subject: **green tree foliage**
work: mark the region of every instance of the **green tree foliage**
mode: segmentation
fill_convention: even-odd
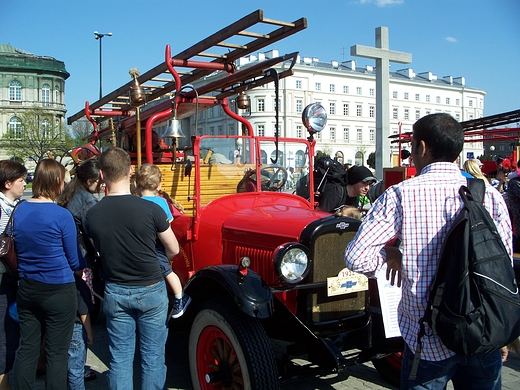
[[[21,126],[16,129],[8,129],[1,140],[2,146],[10,155],[26,160],[33,160],[37,163],[44,158],[59,156],[63,155],[74,145],[74,141],[69,133],[52,114],[43,109],[35,108],[29,110],[20,116],[21,122]]]

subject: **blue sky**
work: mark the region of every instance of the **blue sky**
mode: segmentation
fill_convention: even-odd
[[[293,21],[305,16],[309,20],[307,29],[266,49],[278,49],[281,54],[299,51],[302,56],[317,57],[322,61],[357,59],[358,65],[374,64],[373,60],[350,57],[350,47],[355,44],[375,46],[375,27],[386,26],[389,30],[390,49],[412,53],[413,62],[409,65],[390,64],[393,71],[409,66],[417,73],[430,71],[440,78],[444,76],[465,77],[467,86],[486,90],[484,116],[520,109],[520,0],[264,0],[260,1],[240,0],[213,1],[141,0],[2,0],[2,13],[5,21],[0,24],[0,43],[7,43],[36,55],[48,55],[64,62],[71,76],[66,82],[66,103],[69,116],[84,108],[85,101],[97,101],[99,93],[99,42],[93,37],[95,29],[101,33],[112,32],[114,36],[103,38],[103,93],[107,94],[130,80],[128,69],[137,67],[143,73],[163,61],[165,44],[171,44],[173,54],[180,52],[258,8],[263,8],[265,17],[285,21]]]

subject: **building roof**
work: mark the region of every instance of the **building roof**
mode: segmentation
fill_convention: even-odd
[[[56,75],[65,79],[66,79],[71,75],[66,71],[64,62],[60,61],[48,56],[39,56],[14,47],[9,44],[0,44],[0,71],[5,72],[32,72],[36,70]]]

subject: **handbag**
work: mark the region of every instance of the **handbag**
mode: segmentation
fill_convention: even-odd
[[[18,206],[22,201],[20,201],[13,209],[9,219],[4,230],[0,235],[0,260],[9,274],[17,276],[18,274],[18,266],[17,257],[15,249],[14,236],[14,218],[15,211]]]

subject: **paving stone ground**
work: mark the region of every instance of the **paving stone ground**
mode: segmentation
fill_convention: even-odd
[[[387,384],[379,375],[371,363],[349,367],[348,372],[319,378],[314,377],[287,381],[281,385],[281,390],[330,390],[334,389],[341,390],[349,389],[353,390],[372,389],[398,389]],[[186,353],[187,337],[186,333],[170,332],[167,347],[166,362],[168,371],[166,385],[167,390],[192,390]],[[86,390],[104,390],[108,389],[106,380],[109,358],[107,334],[105,326],[104,316],[101,314],[94,326],[94,330],[96,341],[94,345],[89,348],[87,363],[97,374],[97,379],[86,383]],[[520,390],[520,357],[511,353],[503,369],[503,389]],[[134,386],[135,390],[140,390],[140,369],[138,364],[134,364]],[[35,390],[44,390],[44,377],[37,379]],[[453,389],[450,383],[447,389]]]

